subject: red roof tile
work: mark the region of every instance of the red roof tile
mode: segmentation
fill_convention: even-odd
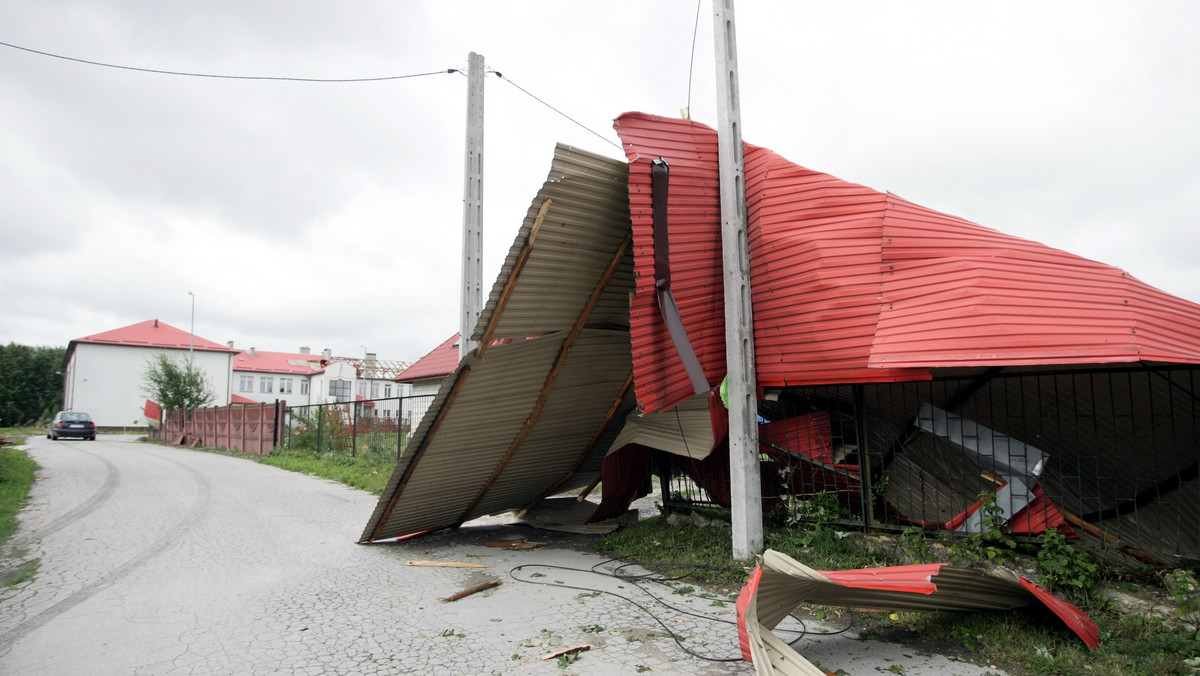
[[[193,335],[155,319],[77,339],[72,343],[87,343],[180,349],[188,349],[192,344]],[[235,352],[227,346],[194,335],[194,349],[202,351]]]
[[[301,375],[310,375],[324,370],[321,355],[271,352],[256,350],[254,356],[250,355],[249,351],[240,351],[233,357],[233,370],[269,373],[281,373]]]
[[[456,333],[432,351],[415,362],[395,378],[395,382],[410,383],[418,381],[445,377],[453,373],[459,362],[459,333]]]

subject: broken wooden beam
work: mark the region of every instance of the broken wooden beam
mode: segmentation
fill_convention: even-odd
[[[499,585],[501,581],[497,579],[481,584],[448,597],[441,600],[444,602],[452,602],[476,593]]]

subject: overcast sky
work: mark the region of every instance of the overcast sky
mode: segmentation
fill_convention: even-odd
[[[64,346],[73,339],[154,318],[188,330],[193,290],[197,336],[263,350],[330,349],[340,355],[414,361],[457,330],[467,79],[458,73],[354,84],[184,77],[86,65],[0,46],[0,343]],[[1170,293],[1200,302],[1200,2],[829,2],[744,0],[736,6],[744,139],[803,165],[1007,232],[1114,265]],[[469,52],[481,53],[496,72],[486,80],[484,223],[485,296],[532,200],[545,179],[556,141],[621,158],[611,120],[629,110],[677,117],[690,100],[692,118],[716,127],[711,0],[703,0],[693,60],[696,0],[573,2],[383,2],[245,1],[137,2],[0,0],[0,41],[73,58],[150,69],[227,75],[303,78],[369,78],[465,69]],[[578,121],[586,130],[515,88],[512,82]]]

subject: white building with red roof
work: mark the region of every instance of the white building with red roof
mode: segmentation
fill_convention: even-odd
[[[269,352],[251,348],[236,353],[233,360],[233,399],[235,403],[284,401],[288,407],[341,402],[365,402],[360,415],[395,418],[400,407],[399,397],[408,395],[408,386],[394,382],[395,374],[403,368],[403,363],[377,360],[374,353],[367,353],[364,359],[332,356],[329,350],[315,356],[305,346],[296,353]]]
[[[233,359],[233,395],[236,401],[272,403],[277,400],[284,401],[287,406],[299,406],[316,402],[309,394],[313,376],[324,371],[327,365],[321,355],[312,355],[303,347],[299,353],[289,353],[262,351],[252,347],[247,350],[237,351]]]
[[[164,352],[173,357],[188,360],[190,351],[194,365],[205,374],[215,396],[214,405],[230,404],[233,349],[153,319],[117,329],[75,339],[69,342],[64,360],[64,409],[89,413],[99,428],[115,428],[146,425],[144,409],[147,398],[144,375],[151,359],[157,354]]]

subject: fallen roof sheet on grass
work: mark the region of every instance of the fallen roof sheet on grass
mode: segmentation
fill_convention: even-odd
[[[1016,574],[1001,570],[989,572],[940,564],[931,564],[838,571],[817,571],[776,550],[767,550],[739,596],[737,603],[739,636],[743,657],[754,662],[756,673],[807,676],[821,676],[825,673],[810,663],[772,630],[801,603],[862,608],[926,611],[941,610],[1005,610],[1043,604],[1053,612],[1094,651],[1098,646],[1098,627],[1074,606],[1058,599],[1042,587]]]

